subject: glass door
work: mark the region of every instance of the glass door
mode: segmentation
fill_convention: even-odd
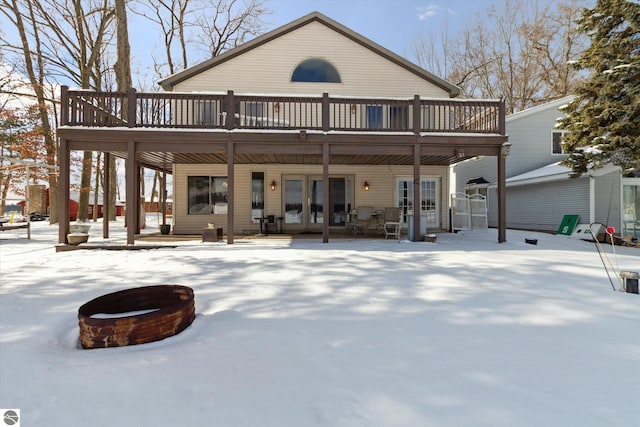
[[[284,177],[283,184],[284,224],[290,226],[294,226],[294,229],[301,229],[304,225],[303,208],[306,197],[304,190],[305,177]]]
[[[347,195],[351,193],[347,191],[347,180],[344,178],[329,178],[330,188],[330,226],[346,226],[347,215],[350,210],[351,204],[350,199],[347,199]]]
[[[320,231],[324,222],[324,194],[325,190],[322,178],[317,176],[284,176],[283,181],[285,224],[296,230],[307,230]],[[346,226],[347,215],[353,205],[351,199],[353,192],[351,188],[353,180],[348,177],[329,177],[329,204],[328,209],[330,226]]]
[[[640,185],[626,184],[623,179],[623,212],[622,235],[625,236],[640,237]]]
[[[322,178],[317,179],[315,178],[310,178],[308,192],[309,196],[308,205],[308,222],[310,228],[318,228],[312,226],[314,225],[323,223],[323,199],[324,191]]]
[[[344,177],[329,177],[329,195],[328,218],[330,226],[345,226],[348,212],[351,208],[351,192],[348,188],[352,180]],[[309,187],[308,191],[309,195],[309,228],[314,229],[319,229],[319,227],[313,227],[324,223],[323,211],[324,189],[322,177],[313,177],[309,179]]]

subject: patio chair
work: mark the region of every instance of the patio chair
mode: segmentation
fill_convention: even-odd
[[[374,208],[370,206],[359,206],[355,218],[353,222],[353,234],[356,235],[359,231],[366,236],[366,230],[369,226],[373,218],[372,213],[373,215]]]
[[[265,225],[265,233],[268,234],[273,234],[277,233],[277,225],[275,215],[267,215]]]
[[[401,224],[400,220],[401,216],[401,208],[389,207],[385,208],[384,215],[384,220],[383,227],[385,235],[385,239],[390,236],[393,236],[400,240]]]

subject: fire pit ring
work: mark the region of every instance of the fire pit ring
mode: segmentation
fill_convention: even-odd
[[[140,344],[156,341],[178,334],[191,324],[195,317],[195,305],[193,289],[179,285],[157,285],[129,289],[103,295],[83,304],[78,311],[81,344],[84,349],[115,347]],[[96,317],[97,313],[105,316]]]

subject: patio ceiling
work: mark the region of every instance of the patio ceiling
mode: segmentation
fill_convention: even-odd
[[[171,167],[172,163],[185,164],[227,164],[227,154],[195,153],[184,153],[138,152],[136,156],[137,162],[147,168],[171,173]],[[322,155],[294,155],[272,154],[235,154],[234,164],[299,164],[322,165]],[[329,163],[335,165],[413,165],[413,157],[398,155],[331,155]],[[460,162],[468,157],[461,158],[449,156],[421,156],[420,161],[422,165],[429,165],[446,166]],[[123,152],[113,152],[115,156],[126,159],[127,154]]]
[[[414,147],[420,148],[420,164],[444,166],[453,164],[478,155],[497,156],[500,152],[500,147],[507,139],[506,135],[486,134],[464,135],[438,134],[418,135],[403,133],[366,135],[350,133],[263,132],[213,132],[146,129],[133,131],[119,129],[61,128],[59,134],[68,141],[70,150],[84,150],[105,151],[124,159],[128,158],[129,142],[135,142],[136,162],[145,167],[170,173],[174,164],[227,164],[227,153],[229,145],[233,145],[235,164],[300,164],[323,165],[323,146],[329,146],[329,164],[354,165],[414,165]]]

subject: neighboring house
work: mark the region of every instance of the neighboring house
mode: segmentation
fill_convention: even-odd
[[[29,209],[30,213],[36,213],[44,215],[48,215],[50,210],[50,190],[43,185],[31,185],[29,191],[30,204]],[[71,192],[68,201],[69,209],[68,209],[70,221],[76,221],[79,207],[79,200],[80,196],[79,192]],[[88,218],[93,219],[94,199],[94,194],[92,191],[89,195]],[[120,201],[116,201],[115,216],[123,216],[125,212],[125,207],[124,203]],[[98,218],[102,218],[104,213],[104,206],[101,194],[97,200]],[[22,213],[26,216],[25,201],[20,201],[18,204]]]
[[[127,199],[138,193],[141,166],[173,174],[173,233],[178,234],[201,233],[211,222],[224,229],[228,243],[233,243],[233,234],[256,231],[264,217],[279,218],[286,233],[321,232],[325,243],[330,233],[348,230],[349,212],[361,206],[402,208],[404,228],[410,220],[416,230],[425,224],[431,230],[448,230],[450,182],[449,165],[477,155],[495,158],[494,168],[500,169],[505,160],[500,154],[507,139],[504,129],[504,103],[499,100],[457,100],[459,89],[321,14],[314,12],[212,59],[161,80],[165,93],[104,93],[63,89],[59,135],[61,143],[61,199],[69,197],[69,153],[74,150],[98,150],[126,159]],[[129,227],[127,241],[132,245],[139,228]],[[128,223],[132,225],[138,216],[132,209],[127,210]],[[68,225],[61,224],[59,239],[64,244]],[[504,241],[504,219],[499,226],[499,241]],[[420,215],[411,215],[414,206],[420,206]]]
[[[614,166],[591,171],[577,179],[570,178],[570,169],[559,164],[566,156],[563,152],[561,143],[563,131],[555,127],[557,118],[562,115],[559,109],[573,98],[567,97],[506,116],[506,129],[511,147],[506,163],[506,197],[507,227],[512,228],[546,231],[556,231],[566,214],[579,215],[581,223],[599,222],[613,226],[623,235],[640,236],[640,179],[635,171],[622,171]],[[479,157],[451,166],[456,192],[470,194],[480,193],[487,196],[489,226],[497,227],[497,206],[495,160]]]

